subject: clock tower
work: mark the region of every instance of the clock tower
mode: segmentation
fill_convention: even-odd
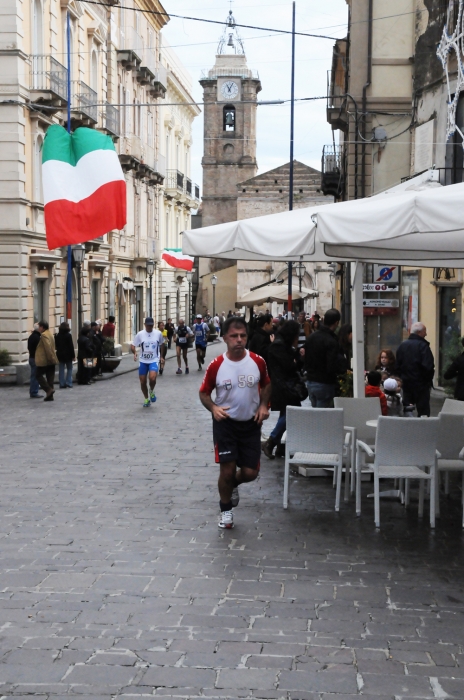
[[[256,121],[257,95],[262,87],[257,73],[248,68],[243,45],[231,10],[219,44],[214,68],[206,72],[200,82],[203,88],[204,102],[204,155],[202,160],[203,174],[203,204],[202,225],[206,226],[237,220],[237,184],[255,176],[257,172],[256,149]]]

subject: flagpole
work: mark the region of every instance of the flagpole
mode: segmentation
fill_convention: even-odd
[[[67,75],[67,130],[69,134],[71,131],[71,57],[70,24],[70,15],[68,10],[67,12],[67,23],[66,27],[67,47],[67,66],[68,70]],[[72,321],[72,249],[70,245],[67,246],[67,271],[66,294],[66,315],[68,323]]]
[[[294,172],[294,104],[295,82],[295,15],[296,9],[294,0],[292,7],[292,52],[291,75],[291,96],[290,141],[290,158],[289,181],[289,211],[293,211],[293,194]],[[289,261],[288,266],[288,308],[287,319],[293,319],[292,308],[292,285],[293,263]]]

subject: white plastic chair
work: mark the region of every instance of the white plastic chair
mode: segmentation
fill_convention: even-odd
[[[443,405],[442,410],[441,408],[441,413],[454,414],[464,414],[464,401],[455,400],[455,399],[446,398]]]
[[[423,517],[424,491],[425,480],[430,482],[430,527],[435,528],[436,473],[439,418],[413,418],[406,420],[404,418],[379,416],[375,445],[375,451],[358,439],[357,446],[358,454],[361,450],[375,459],[372,465],[367,464],[366,468],[373,472],[374,476],[375,520],[376,527],[380,528],[380,494],[379,485],[380,479],[420,479],[419,506],[419,517]]]
[[[439,427],[437,448],[440,455],[437,461],[438,474],[437,475],[437,515],[439,511],[438,486],[438,477],[440,472],[445,472],[445,494],[449,495],[449,472],[462,471],[462,504],[463,508],[462,523],[464,529],[464,415],[447,413],[442,412],[439,416]]]
[[[334,402],[335,408],[342,408],[344,411],[344,429],[349,433],[349,443],[350,447],[349,451],[351,474],[351,493],[355,491],[356,471],[356,444],[357,438],[372,447],[375,443],[376,428],[366,425],[367,420],[376,420],[381,414],[381,409],[380,398],[376,397],[370,398],[357,398],[335,397]],[[348,466],[345,478],[345,501],[347,501],[349,493],[348,470]]]
[[[289,476],[290,464],[303,464],[316,466],[333,467],[336,473],[336,495],[335,510],[339,511],[340,505],[341,483],[344,448],[343,409],[326,409],[291,407],[287,407],[287,420],[286,443],[283,506],[286,510],[288,503]]]

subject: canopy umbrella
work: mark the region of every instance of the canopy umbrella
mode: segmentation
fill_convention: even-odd
[[[276,301],[283,302],[287,300],[288,294],[286,285],[282,284],[270,284],[249,292],[241,297],[237,302],[237,306],[243,306],[252,307],[263,303]],[[301,291],[297,290],[293,292],[293,299],[302,299],[319,296],[319,292],[316,290],[302,287]]]

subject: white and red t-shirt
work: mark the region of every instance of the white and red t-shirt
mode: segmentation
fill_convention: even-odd
[[[233,361],[227,358],[226,353],[215,358],[207,368],[200,391],[209,395],[216,390],[215,404],[219,406],[229,406],[228,415],[235,421],[246,421],[253,418],[259,406],[260,400],[260,390],[270,383],[265,360],[260,356],[252,352],[246,351],[246,355],[241,361]]]

